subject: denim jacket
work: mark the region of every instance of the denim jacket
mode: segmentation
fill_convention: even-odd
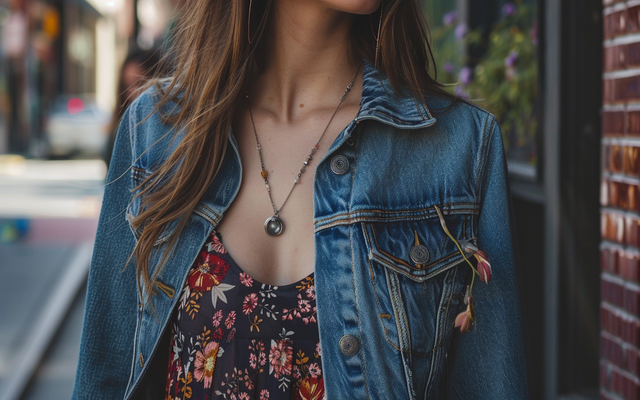
[[[515,400],[529,398],[512,243],[512,231],[505,159],[500,131],[493,115],[463,101],[438,114],[450,103],[434,96],[423,102],[394,94],[387,79],[366,63],[364,71],[361,107],[356,118],[340,133],[318,165],[314,178],[314,205],[315,281],[325,389],[328,399],[416,399]],[[124,268],[139,235],[127,222],[140,210],[140,197],[134,197],[134,188],[167,158],[182,136],[179,130],[175,141],[157,113],[141,123],[155,105],[152,88],[140,96],[126,112],[118,132],[105,194],[91,267],[74,399],[161,398],[165,383],[162,374],[168,342],[162,341],[189,269],[211,230],[220,222],[241,185],[242,164],[233,134],[219,173],[195,209],[158,276],[158,285],[151,295],[154,311],[138,297],[134,263]],[[454,325],[455,317],[465,309],[464,294],[472,272],[453,240],[446,235],[443,224],[458,242],[471,241],[489,255],[494,273],[489,284],[476,280],[474,291],[477,323],[464,336]],[[164,253],[175,223],[165,230],[156,244],[150,260],[151,273]]]

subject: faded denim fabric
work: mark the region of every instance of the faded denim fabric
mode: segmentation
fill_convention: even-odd
[[[360,114],[339,135],[318,165],[314,178],[315,281],[326,393],[328,399],[418,399],[513,400],[529,398],[515,273],[505,160],[500,131],[492,114],[461,101],[442,113],[448,102],[438,98],[426,98],[427,108],[412,98],[395,96],[387,80],[369,64],[365,64]],[[139,211],[140,198],[133,199],[133,189],[159,165],[182,137],[179,131],[175,143],[157,114],[138,124],[154,107],[154,95],[151,89],[138,98],[125,114],[118,133],[101,215],[88,285],[88,294],[74,399],[150,398],[149,392],[164,393],[164,377],[148,371],[166,365],[162,338],[188,271],[211,230],[220,222],[239,189],[242,167],[233,133],[222,169],[192,215],[159,276],[159,287],[153,291],[154,312],[148,304],[142,304],[136,289],[135,264],[124,268],[139,233],[130,228],[128,220]],[[464,309],[463,296],[471,271],[453,242],[445,235],[435,208],[441,208],[448,229],[458,241],[473,239],[490,257],[494,274],[489,285],[477,280],[474,289],[477,323],[470,332],[462,336],[454,325],[455,316]],[[165,249],[172,226],[159,239],[149,265],[156,267]],[[330,166],[336,156],[347,157],[346,173],[336,174]],[[410,255],[416,243],[427,247],[418,265]]]

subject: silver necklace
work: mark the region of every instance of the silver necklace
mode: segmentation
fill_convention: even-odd
[[[249,105],[248,108],[253,129],[261,165],[261,175],[264,181],[269,197],[274,213],[273,215],[266,219],[264,226],[265,232],[270,236],[275,237],[281,235],[285,227],[283,220],[278,216],[287,202],[305,170],[318,148],[320,143],[333,119],[352,87],[359,71],[359,68],[352,81],[348,84],[344,93],[341,98],[339,103],[321,134],[318,140],[311,150],[310,154],[306,158],[300,170],[295,178],[292,186],[287,196],[281,206],[277,208],[273,200],[271,190],[268,179],[268,173],[265,167],[261,150],[262,148],[259,141],[251,108]],[[248,100],[248,93],[246,97]]]

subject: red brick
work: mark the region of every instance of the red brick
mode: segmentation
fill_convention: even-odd
[[[626,65],[626,55],[627,47],[623,45],[621,46],[616,46],[608,47],[604,48],[603,55],[604,63],[603,68],[605,72],[607,72],[624,69]]]
[[[616,112],[611,111],[609,112],[604,112],[602,115],[602,130],[604,135],[623,135],[625,126],[625,113],[616,111]],[[639,124],[638,128],[640,131],[640,118],[637,118]]]
[[[611,90],[610,97],[609,101],[616,103],[617,102],[622,102],[635,99],[640,98],[640,76],[634,76],[632,77],[615,79],[611,82],[613,86]]]
[[[626,34],[627,28],[627,9],[612,13],[604,17],[604,35],[607,39]]]
[[[614,274],[619,274],[619,253],[618,249],[612,248],[601,248],[600,254],[601,270],[610,272]]]
[[[628,246],[632,246],[640,248],[640,221],[637,216],[625,216],[625,242]]]
[[[629,251],[620,251],[619,254],[618,275],[628,281],[638,282],[639,277],[639,272],[640,256],[637,252]]]
[[[605,362],[601,362],[600,367],[600,385],[601,389],[610,389],[609,370],[607,363]]]
[[[601,335],[600,348],[600,353],[602,358],[609,361],[613,364],[619,367],[624,368],[627,366],[625,358],[625,352],[621,345],[613,340],[610,339],[603,335]]]
[[[623,152],[624,147],[617,145],[610,145],[605,148],[605,152],[607,159],[606,165],[609,172],[616,173],[620,173],[624,171],[623,167],[623,163],[624,159]]]
[[[623,214],[617,213],[613,213],[603,212],[601,215],[601,234],[603,238],[612,241],[622,244],[624,243],[625,224],[625,220]]]
[[[637,190],[636,186],[620,182],[613,181],[609,181],[609,187],[608,192],[609,198],[608,202],[610,206],[626,209],[633,210],[632,205],[637,207],[637,198],[636,194]],[[631,198],[628,196],[631,195]]]
[[[627,348],[625,352],[625,364],[626,364],[625,368],[630,372],[636,376],[640,373],[640,350],[633,348]]]
[[[640,66],[640,43],[633,43],[625,46],[625,51],[621,51],[625,54],[621,58],[625,59],[625,68],[634,68]]]
[[[625,174],[637,177],[640,177],[640,148],[633,146],[624,146],[622,150],[622,169]]]
[[[640,307],[640,289],[633,287],[626,287],[623,291],[623,308],[636,317],[639,315]]]
[[[640,135],[640,111],[631,111],[627,113],[626,122],[626,133],[629,135]]]
[[[632,211],[640,211],[640,188],[636,185],[632,184],[628,184],[626,187],[626,204],[622,207]]]
[[[627,19],[626,23],[627,27],[627,33],[633,33],[640,32],[640,6],[634,6],[627,9]]]
[[[601,288],[602,300],[611,304],[618,307],[623,308],[624,304],[624,287],[617,282],[602,279],[601,282]]]
[[[625,374],[615,369],[612,369],[611,374],[611,391],[621,396],[625,399],[633,400],[640,399],[640,385],[637,381],[637,379],[634,379],[627,374]]]

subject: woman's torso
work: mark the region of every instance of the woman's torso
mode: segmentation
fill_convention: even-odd
[[[373,66],[365,65],[361,106],[357,117],[335,139],[317,163],[309,189],[312,194],[313,263],[325,390],[329,398],[379,399],[396,398],[440,399],[445,386],[468,398],[490,399],[522,399],[524,366],[511,246],[505,169],[499,130],[492,115],[467,104],[458,104],[436,117],[418,101],[394,95],[387,80],[378,76]],[[165,248],[175,223],[161,235],[150,258],[151,267],[158,264],[163,255],[169,254],[164,268],[157,272],[158,287],[151,296],[154,308],[142,300],[134,321],[124,314],[84,324],[92,341],[83,350],[100,353],[90,359],[108,357],[111,366],[130,360],[131,374],[125,397],[135,392],[158,349],[158,343],[178,302],[189,269],[212,230],[232,212],[229,208],[240,191],[243,165],[234,136],[230,133],[231,147],[215,180],[190,217],[171,254]],[[147,92],[132,105],[126,139],[131,141],[131,159],[115,164],[111,178],[119,177],[135,161],[125,187],[132,191],[171,152],[172,137],[159,138],[170,129],[154,114],[142,124],[136,126],[153,108],[153,95]],[[477,329],[461,338],[454,334],[454,318],[461,310],[465,283],[469,270],[454,243],[447,238],[435,209],[441,208],[447,228],[458,241],[478,238],[496,266],[491,284],[477,286],[475,293],[478,315]],[[129,243],[140,233],[123,224],[117,197],[109,195],[101,244],[94,255],[94,263],[107,258],[115,265],[124,265],[130,252]],[[91,269],[92,296],[116,288],[119,296],[110,307],[117,310],[126,308],[125,302],[136,296],[134,277],[103,269]],[[112,354],[99,346],[107,332],[125,338],[129,354]],[[140,198],[132,198],[126,211],[129,219],[140,211]],[[456,382],[444,385],[445,369],[453,369]],[[431,108],[444,108],[448,102],[432,98],[427,101]],[[457,354],[446,363],[449,344],[455,339]],[[501,382],[498,387],[482,392],[486,382]],[[109,376],[114,371],[102,369],[99,376]],[[90,297],[88,303],[91,308],[100,301]],[[427,251],[411,252],[417,246],[423,246]],[[289,283],[307,274],[300,272]],[[125,318],[115,327],[115,318]],[[87,380],[79,390],[89,387]],[[339,161],[342,168],[332,169]]]

